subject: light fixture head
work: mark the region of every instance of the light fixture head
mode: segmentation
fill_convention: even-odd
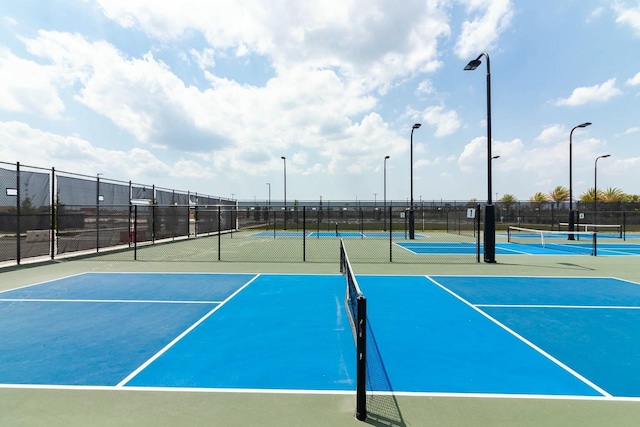
[[[421,127],[421,124],[419,123],[417,123],[413,125],[413,129],[417,129]]]
[[[464,68],[464,70],[468,71],[470,70],[474,70],[481,64],[481,60],[479,59],[473,59],[475,60],[471,60]]]

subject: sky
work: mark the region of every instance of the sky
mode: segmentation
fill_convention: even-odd
[[[492,157],[492,199],[509,194],[522,201],[560,185],[569,187],[569,149],[571,144],[574,198],[594,187],[596,167],[598,188],[616,187],[629,194],[640,194],[640,3],[636,0],[402,0],[325,0],[318,2],[283,0],[25,0],[0,2],[0,161],[12,162],[168,188],[244,200],[283,200],[286,164],[286,200],[384,200],[386,170],[386,200],[408,201],[413,168],[413,200],[488,200],[487,97],[487,59],[475,71],[464,71],[465,64],[486,52],[490,57]],[[575,130],[569,144],[571,129],[586,121],[593,125]]]

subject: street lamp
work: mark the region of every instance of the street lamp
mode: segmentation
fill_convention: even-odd
[[[384,231],[386,231],[386,184],[386,180],[387,160],[391,157],[388,155],[384,157],[384,186],[383,184],[384,190],[383,192],[384,196],[384,206],[383,210],[384,222]]]
[[[284,226],[283,230],[287,230],[287,208],[286,189],[286,184],[287,180],[286,171],[286,158],[285,156],[281,156],[282,161],[283,159],[284,169]]]
[[[599,159],[603,158],[607,158],[611,156],[612,155],[608,154],[599,156],[595,159],[594,166],[594,224],[598,225],[597,224],[597,163]]]
[[[576,240],[572,233],[574,230],[575,217],[575,213],[573,209],[572,174],[572,135],[575,129],[580,128],[584,128],[591,125],[591,122],[586,122],[572,128],[570,133],[569,156],[569,213],[568,232],[569,230],[568,240]]]
[[[487,199],[487,204],[485,208],[484,247],[484,261],[488,263],[495,263],[495,208],[492,204],[492,161],[491,148],[492,144],[491,133],[491,88],[490,65],[490,58],[488,53],[484,52],[475,59],[470,61],[464,68],[464,70],[475,70],[481,63],[480,59],[485,56],[487,69],[486,76],[487,124],[487,188],[488,192]]]
[[[409,239],[415,239],[415,219],[414,215],[413,184],[413,131],[421,127],[421,123],[417,123],[412,126],[410,144],[411,142],[410,149],[410,200],[409,223]]]

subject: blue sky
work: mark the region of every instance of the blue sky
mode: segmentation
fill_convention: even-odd
[[[410,136],[413,123],[423,123],[413,136],[414,200],[483,200],[487,199],[486,61],[473,73],[462,68],[484,51],[490,54],[492,86],[492,154],[501,156],[493,162],[493,198],[509,193],[524,201],[538,191],[548,192],[558,185],[569,186],[569,133],[574,126],[589,120],[593,125],[573,133],[573,189],[575,197],[593,187],[595,158],[606,153],[612,156],[598,161],[598,188],[617,187],[630,194],[640,194],[640,19],[639,1],[563,0],[514,1],[504,0],[398,1],[330,0],[319,2],[240,0],[235,2],[211,0],[25,0],[0,4],[0,160],[117,179],[246,200],[266,200],[270,184],[272,199],[283,198],[284,155],[287,159],[287,200],[383,200],[384,156],[391,156],[387,162],[387,198],[405,202],[410,196]]]

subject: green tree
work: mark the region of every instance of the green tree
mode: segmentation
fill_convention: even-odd
[[[594,200],[594,188],[589,188],[586,192],[582,193],[579,197],[579,200],[585,202],[593,202]],[[601,201],[603,201],[604,194],[602,190],[600,188],[597,193],[597,199]]]
[[[551,200],[556,203],[557,208],[561,202],[568,201],[570,196],[569,191],[566,187],[562,186],[557,186],[547,194]]]
[[[541,192],[536,192],[534,195],[529,198],[529,202],[536,203],[540,204],[552,201],[552,198],[554,202],[556,200],[549,196],[551,195]]]
[[[601,194],[599,190],[598,195],[598,199],[607,202],[620,202],[625,200],[625,193],[620,189],[616,187],[609,187]]]

